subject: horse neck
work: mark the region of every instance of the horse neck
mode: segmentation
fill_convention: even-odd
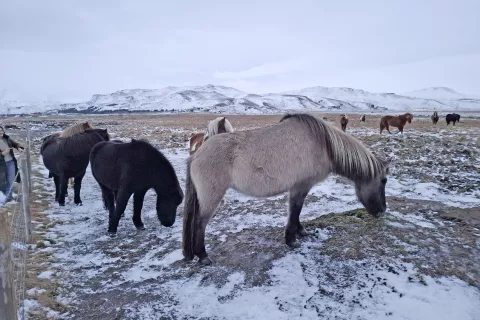
[[[381,162],[367,149],[358,141],[354,138],[334,129],[329,128],[327,132],[327,138],[326,145],[332,166],[333,173],[343,176],[353,181],[364,181],[371,180],[381,168]]]

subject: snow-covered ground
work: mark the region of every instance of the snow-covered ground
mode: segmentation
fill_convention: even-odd
[[[71,195],[64,208],[52,203],[44,214],[55,224],[43,235],[55,243],[44,248],[37,249],[36,253],[48,252],[53,254],[54,261],[45,262],[45,269],[37,277],[56,280],[62,283],[57,300],[66,305],[68,311],[62,314],[48,309],[49,318],[76,319],[418,319],[444,319],[471,320],[480,319],[480,279],[470,264],[478,260],[480,231],[474,228],[462,231],[473,238],[454,238],[460,232],[454,222],[440,219],[435,212],[442,208],[479,208],[480,200],[478,190],[449,190],[441,182],[425,181],[421,171],[406,165],[414,159],[423,166],[426,161],[419,152],[398,159],[387,185],[389,212],[385,218],[376,219],[356,213],[344,216],[346,212],[362,208],[355,196],[353,186],[339,177],[332,176],[311,190],[300,218],[312,234],[301,241],[301,248],[291,250],[284,245],[283,232],[287,207],[286,195],[264,199],[253,199],[229,190],[224,204],[207,228],[207,250],[215,262],[212,266],[204,267],[182,261],[181,247],[182,217],[170,228],[161,227],[155,213],[155,194],[151,191],[147,194],[142,214],[147,230],[138,232],[131,221],[132,203],[120,223],[117,239],[106,236],[108,214],[103,208],[100,190],[89,169],[82,185],[83,207],[74,206]],[[417,141],[425,134],[412,130],[404,136],[386,137],[370,146],[398,158],[403,154],[399,151],[409,141]],[[187,150],[183,145],[161,149],[173,165],[184,189]],[[467,253],[458,253],[458,265],[467,266],[457,277],[449,268],[435,269],[446,255],[455,264],[456,248],[466,246]],[[37,158],[35,169],[42,173],[35,178],[34,184],[53,193],[53,184]],[[35,299],[42,289],[31,289],[26,306],[33,313],[42,308]],[[368,138],[375,136],[375,131],[359,129],[350,133]],[[452,132],[442,132],[441,137],[447,138]],[[124,138],[118,129],[115,138]],[[439,139],[434,133],[427,138]],[[45,199],[51,201],[52,195],[48,194]],[[479,179],[478,173],[471,179]]]

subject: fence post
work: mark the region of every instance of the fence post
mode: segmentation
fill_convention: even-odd
[[[10,232],[8,220],[8,213],[0,213],[0,320],[17,320],[17,314],[16,299],[14,283],[14,275],[10,237]]]
[[[25,224],[26,239],[26,243],[30,243],[32,230],[31,223],[31,218],[29,198],[28,181],[28,177],[27,173],[28,171],[27,164],[27,160],[24,156],[20,160],[20,168],[21,182],[22,198],[22,210],[24,214]]]
[[[31,171],[31,153],[30,155],[31,147],[31,140],[30,125],[28,121],[27,123],[27,135],[25,152],[26,154],[27,165],[28,171],[27,169],[28,183],[28,189],[31,193],[32,188]]]

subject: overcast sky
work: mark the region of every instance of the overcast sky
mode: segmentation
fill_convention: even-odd
[[[129,1],[65,0],[2,0],[0,4],[0,99],[83,101],[95,93],[106,93],[128,88],[158,88],[171,85],[223,84],[251,92],[274,92],[319,85],[352,87],[377,92],[393,92],[400,93],[431,86],[447,86],[464,93],[480,94],[480,0],[474,0],[349,0],[228,1],[190,0]]]

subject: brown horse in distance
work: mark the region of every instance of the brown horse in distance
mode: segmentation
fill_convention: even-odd
[[[233,127],[228,120],[224,117],[219,117],[209,122],[206,133],[197,133],[192,135],[190,139],[190,144],[189,151],[190,155],[194,154],[203,143],[205,141],[211,136],[218,134],[226,133],[234,131]]]
[[[388,116],[383,116],[380,121],[380,134],[382,134],[382,132],[385,128],[391,135],[391,133],[389,129],[390,126],[397,127],[402,134],[403,134],[403,129],[406,123],[411,123],[412,120],[414,116],[410,113],[405,113],[405,114],[397,116],[393,116],[387,115]]]
[[[344,114],[342,114],[340,118],[340,122],[342,131],[345,132],[346,132],[347,125],[349,121],[346,115]]]

